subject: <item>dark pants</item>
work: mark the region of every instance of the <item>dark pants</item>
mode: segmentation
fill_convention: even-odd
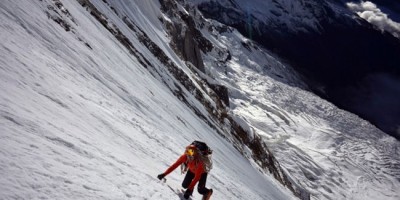
[[[198,192],[203,195],[207,194],[209,191],[209,189],[205,187],[207,179],[207,177],[208,173],[203,173],[198,183]],[[182,183],[182,187],[186,189],[187,188],[188,188],[193,179],[195,175],[195,174],[188,170],[186,175]]]

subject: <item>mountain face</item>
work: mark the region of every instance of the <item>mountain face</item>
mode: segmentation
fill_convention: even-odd
[[[0,89],[0,199],[179,199],[180,184],[183,178],[177,170],[169,175],[166,183],[158,181],[157,175],[165,171],[184,151],[185,147],[194,140],[204,140],[214,151],[214,168],[208,179],[207,186],[215,189],[213,196],[218,199],[295,199],[296,188],[295,183],[291,186],[282,168],[263,142],[256,135],[250,142],[242,127],[227,115],[226,106],[214,91],[225,91],[223,87],[214,82],[204,80],[190,63],[185,62],[169,43],[172,37],[160,19],[170,19],[162,11],[166,7],[155,1],[137,1],[42,0],[38,1],[4,1],[0,2],[1,34],[3,41],[0,45]],[[188,59],[195,58],[199,48],[187,37],[183,46]],[[171,14],[177,14],[185,9],[172,0]],[[176,20],[177,27],[187,28],[178,16]],[[195,191],[192,198],[202,198]]]
[[[283,58],[304,75],[311,89],[322,97],[351,112],[355,113],[368,120],[386,132],[400,139],[398,128],[400,124],[400,106],[396,97],[400,95],[398,87],[400,83],[400,40],[388,32],[380,30],[350,11],[346,5],[346,1],[315,1],[311,0],[299,1],[270,0],[266,1],[243,1],[239,0],[227,1],[197,1],[192,1],[207,18],[211,18],[238,29],[243,35],[254,40]],[[386,6],[391,13],[398,13],[399,3],[391,1],[372,1],[379,5]]]
[[[1,33],[4,42],[0,44],[0,138],[0,199],[175,199],[183,177],[177,172],[168,175],[166,183],[159,182],[156,176],[161,173],[181,155],[185,146],[194,140],[204,140],[213,150],[214,167],[208,178],[207,186],[214,189],[213,199],[400,199],[400,142],[356,115],[341,109],[311,92],[310,82],[320,82],[319,88],[327,86],[317,77],[303,78],[311,72],[297,66],[283,54],[292,45],[286,37],[293,40],[293,48],[300,48],[306,40],[295,42],[297,34],[307,37],[323,33],[329,23],[344,22],[339,25],[347,28],[356,22],[375,31],[366,21],[356,17],[338,1],[252,1],[162,0],[158,1],[60,0],[41,0],[37,1],[4,1],[0,3]],[[396,76],[389,80],[384,73],[380,76],[368,76],[369,81],[393,86]],[[271,35],[261,35],[262,31],[271,31]],[[274,47],[261,43],[263,38]],[[265,10],[269,11],[269,18],[265,19]],[[195,191],[193,198],[201,198]],[[219,16],[217,21],[208,17]]]

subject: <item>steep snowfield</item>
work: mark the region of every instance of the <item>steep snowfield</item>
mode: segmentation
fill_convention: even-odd
[[[218,59],[218,50],[206,56],[206,64],[209,75],[228,86],[230,93],[231,112],[255,134],[262,135],[265,141],[277,157],[280,163],[294,179],[311,193],[311,199],[400,199],[400,143],[367,122],[352,114],[339,109],[330,103],[307,91],[298,76],[270,53],[255,46],[236,31],[227,31],[220,34],[209,34],[209,29],[219,30],[222,25],[217,22],[210,20],[211,25],[203,29],[204,34],[217,45],[216,49],[223,52],[229,50],[232,59],[222,65]]]
[[[162,172],[182,153],[185,146],[194,139],[205,140],[214,150],[214,168],[208,179],[208,186],[215,189],[215,199],[293,199],[292,194],[268,174],[263,174],[236,150],[173,95],[168,87],[161,80],[156,78],[108,31],[84,8],[75,1],[61,1],[62,6],[53,0],[27,1],[6,1],[0,2],[1,37],[0,56],[0,199],[180,199],[173,189],[178,188],[182,177],[177,171],[167,177],[167,183],[160,183],[155,176]],[[181,62],[169,47],[162,26],[157,19],[160,15],[158,1],[138,1],[113,2],[115,9],[128,15],[181,67]],[[129,38],[140,53],[155,66],[163,65],[131,34]],[[115,22],[122,23],[103,1],[93,1],[97,8],[102,10]],[[194,200],[201,196],[195,191]]]

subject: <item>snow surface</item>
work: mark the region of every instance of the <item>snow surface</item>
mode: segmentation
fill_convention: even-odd
[[[291,192],[282,186],[269,174],[261,173],[252,160],[247,160],[226,139],[221,137],[171,92],[170,87],[177,83],[172,76],[163,70],[162,63],[147,49],[121,20],[121,16],[127,16],[147,34],[177,66],[186,72],[190,71],[168,45],[169,38],[158,18],[162,15],[158,1],[137,0],[133,1],[109,1],[119,16],[102,0],[92,1],[96,7],[126,35],[137,49],[153,64],[161,75],[157,77],[134,56],[84,8],[75,1],[62,0],[63,6],[69,11],[70,16],[57,9],[49,13],[49,6],[55,7],[53,0],[23,1],[1,1],[0,6],[1,52],[0,63],[0,199],[180,199],[173,189],[178,188],[183,177],[177,170],[167,177],[167,183],[161,183],[156,177],[178,158],[187,144],[196,139],[206,141],[214,150],[214,167],[208,179],[207,185],[215,190],[214,199],[295,199]],[[296,73],[272,54],[255,46],[236,31],[220,33],[206,26],[201,32],[215,45],[212,53],[203,55],[208,75],[229,88],[231,114],[236,121],[253,134],[261,135],[289,176],[311,193],[311,199],[400,199],[400,143],[351,113],[344,112],[309,92]],[[68,32],[51,18],[58,16],[65,20],[72,28]],[[220,53],[229,51],[233,58],[225,64],[219,64]],[[192,98],[191,103],[199,109],[203,106]],[[200,199],[200,195],[195,191],[193,199]],[[221,25],[210,20],[211,26]]]
[[[161,183],[155,178],[177,159],[188,143],[198,138],[208,143],[214,150],[214,168],[208,179],[208,186],[214,189],[214,199],[294,199],[293,195],[268,174],[263,174],[246,159],[227,141],[220,136],[171,93],[168,87],[145,68],[84,8],[75,1],[62,1],[63,8],[49,11],[49,7],[56,7],[53,0],[24,1],[1,1],[0,6],[1,33],[0,60],[0,199],[180,199],[173,189],[178,188],[183,176],[177,171],[168,176],[166,183]],[[113,2],[114,9],[127,15],[151,37],[173,61],[182,63],[169,47],[165,33],[159,21],[160,9],[157,1],[137,1]],[[128,30],[121,20],[101,0],[92,2],[128,36]],[[162,65],[131,33],[129,36],[134,46],[154,65]],[[51,18],[60,17],[72,27],[68,32]],[[201,196],[195,191],[194,200]],[[68,10],[70,16],[60,11]]]

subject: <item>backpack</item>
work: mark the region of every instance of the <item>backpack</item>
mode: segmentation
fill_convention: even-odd
[[[196,146],[196,147],[199,151],[201,154],[202,155],[207,155],[212,154],[212,152],[211,148],[209,148],[207,144],[203,142],[199,141],[194,141],[190,144],[195,146]]]
[[[197,148],[200,156],[200,159],[203,163],[204,169],[206,173],[209,173],[213,166],[212,157],[212,150],[206,143],[199,141],[194,141],[190,144],[193,145]],[[182,173],[184,173],[187,171],[186,162],[183,167],[183,164],[181,167]]]

